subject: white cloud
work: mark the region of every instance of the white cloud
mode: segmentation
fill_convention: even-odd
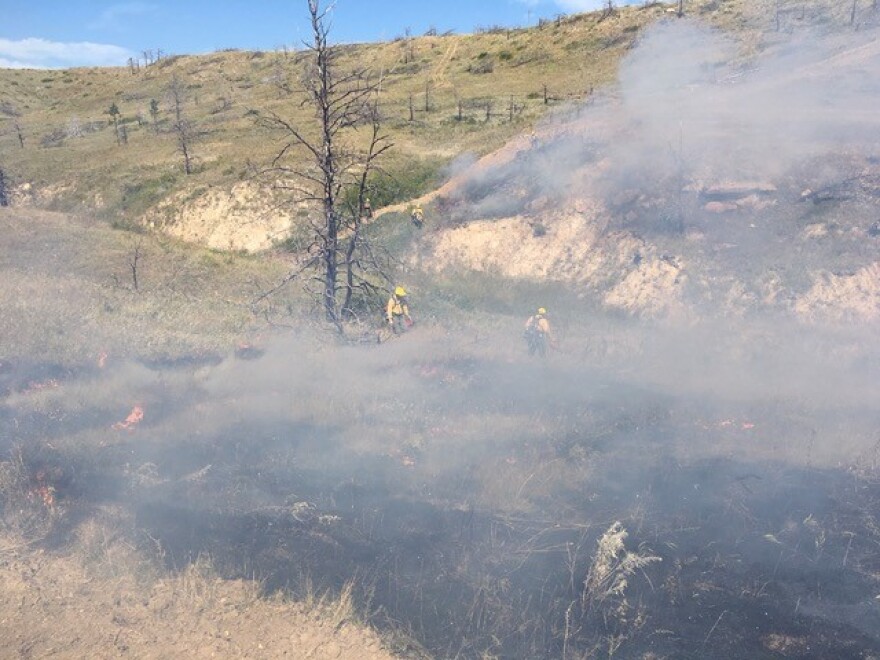
[[[0,68],[63,68],[83,66],[115,66],[124,65],[128,58],[135,56],[133,52],[115,45],[86,42],[54,42],[39,38],[29,38],[18,40],[0,39]]]

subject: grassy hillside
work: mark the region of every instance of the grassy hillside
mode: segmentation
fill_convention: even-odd
[[[36,204],[60,210],[100,210],[112,220],[130,224],[171,192],[185,190],[189,200],[216,186],[227,188],[248,175],[248,164],[264,165],[278,148],[277,136],[255,126],[257,113],[276,112],[301,125],[310,122],[309,109],[300,107],[299,81],[307,53],[227,51],[199,56],[173,56],[134,71],[127,68],[95,68],[58,71],[0,70],[0,162],[13,182],[31,184]],[[556,104],[589,96],[592,91],[614,79],[617,64],[644,26],[669,14],[666,4],[622,9],[609,17],[599,12],[555,19],[530,29],[510,30],[492,28],[477,34],[403,38],[387,43],[340,46],[342,69],[363,65],[384,78],[382,102],[386,127],[396,147],[384,165],[396,179],[382,200],[406,199],[437,184],[443,166],[463,152],[485,153],[530,126]],[[166,89],[174,76],[186,86],[184,112],[201,134],[193,148],[197,173],[185,178],[170,126],[171,110]],[[732,25],[744,25],[738,2],[695,3],[691,10]],[[107,110],[116,105],[128,144],[119,145]],[[153,99],[160,105],[155,125],[149,108]]]
[[[704,153],[699,121],[671,152],[661,94],[613,99],[541,124],[534,139],[516,137],[566,102],[613,80],[618,63],[648,23],[668,16],[663,5],[574,17],[529,29],[341,47],[345,64],[365,63],[385,73],[385,122],[397,146],[387,164],[399,183],[385,201],[413,196],[435,184],[442,166],[466,150],[487,156],[431,194],[422,231],[391,207],[364,231],[398,256],[417,324],[405,337],[376,343],[379,314],[365,316],[361,345],[335,344],[320,314],[309,328],[309,292],[286,282],[294,256],[281,250],[254,255],[190,245],[129,225],[224,194],[233,201],[209,208],[218,219],[235,204],[257,206],[261,189],[249,197],[249,163],[264,164],[278,143],[255,124],[255,112],[275,111],[308,122],[295,91],[303,54],[228,52],[166,59],[144,70],[0,71],[0,165],[17,184],[13,208],[0,209],[0,573],[8,597],[0,607],[0,627],[20,657],[261,657],[662,658],[880,658],[878,414],[879,233],[880,149],[876,104],[841,109],[846,99],[872,100],[880,46],[857,44],[846,3],[781,1],[778,33],[774,0],[701,0],[684,6],[739,38],[742,54],[786,50],[786,32],[823,25],[844,27],[843,45],[799,67],[756,56],[747,68],[767,76],[717,85],[748,107],[775,108],[783,120],[819,108],[814,126],[845,127],[807,152],[748,151],[749,180],[724,180],[748,127],[786,127],[784,123],[736,123]],[[169,128],[168,84],[175,75],[187,85],[187,111],[202,132],[194,175],[184,177]],[[540,305],[548,307],[557,345],[546,360],[529,359],[522,341],[523,320]],[[118,146],[107,111],[115,102],[129,142]],[[821,91],[778,106],[765,102],[808,87]],[[856,81],[856,96],[830,95],[835,80]],[[757,155],[786,164],[763,181]],[[716,72],[676,47],[672,59]],[[152,98],[161,103],[157,131],[148,110]],[[700,98],[699,85],[680,84],[688,99]],[[645,57],[650,83],[663,67]],[[857,23],[872,9],[859,0]]]

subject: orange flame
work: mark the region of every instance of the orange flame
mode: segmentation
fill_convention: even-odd
[[[124,421],[116,423],[111,427],[115,430],[132,430],[144,419],[144,411],[142,407],[135,405],[130,413]]]

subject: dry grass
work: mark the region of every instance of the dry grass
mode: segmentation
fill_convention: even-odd
[[[135,222],[146,210],[175,191],[198,197],[214,186],[228,187],[248,174],[247,163],[265,163],[278,147],[274,136],[255,126],[255,113],[276,112],[303,124],[311,120],[307,108],[299,108],[298,95],[281,89],[296,90],[303,63],[302,53],[225,51],[202,56],[175,57],[132,74],[127,68],[54,71],[0,70],[0,95],[20,116],[0,115],[0,147],[6,155],[3,166],[16,182],[32,182],[39,203],[65,209],[98,209],[117,222]],[[382,106],[395,151],[385,167],[402,175],[417,161],[443,162],[465,151],[485,153],[531,124],[556,103],[583,98],[614,78],[619,60],[644,26],[666,14],[661,4],[647,8],[626,8],[604,21],[598,13],[575,16],[532,29],[489,31],[472,35],[428,36],[385,43],[342,46],[341,67],[364,65],[384,76]],[[173,75],[188,85],[186,112],[204,134],[194,147],[198,173],[184,178],[172,136],[167,132],[168,114],[165,91]],[[119,106],[128,136],[128,145],[118,146],[106,112],[114,101]],[[148,111],[151,99],[161,102],[158,135]],[[24,129],[25,149],[21,149],[12,126],[13,119]],[[45,137],[55,130],[61,138],[50,146]],[[545,104],[543,87],[547,87],[550,103]],[[410,97],[416,110],[410,122]]]
[[[661,561],[661,558],[647,553],[641,549],[634,551],[627,550],[625,542],[629,534],[620,522],[616,522],[599,538],[597,549],[584,583],[583,604],[590,607],[602,607],[618,616],[624,616],[630,607],[626,599],[626,592],[631,578],[650,564]]]
[[[0,335],[0,355],[27,357],[66,364],[97,363],[102,355],[114,358],[125,356],[156,359],[230,352],[241,342],[247,343],[268,325],[254,314],[250,301],[282,278],[288,265],[271,257],[261,259],[189,248],[170,240],[111,230],[105,225],[67,216],[16,209],[4,209],[0,214],[3,251],[10,256],[3,270],[3,285],[0,289]],[[272,298],[273,314],[294,308],[293,290],[287,290]],[[130,262],[136,245],[140,246],[137,290],[133,285]],[[46,252],[54,254],[52,262],[46,260]]]

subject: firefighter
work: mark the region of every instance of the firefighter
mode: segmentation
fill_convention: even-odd
[[[538,309],[536,314],[530,317],[525,324],[524,339],[525,337],[530,357],[536,354],[542,357],[546,357],[548,346],[553,345],[553,339],[550,324],[547,318],[547,310],[543,307]]]
[[[411,220],[414,225],[420,229],[423,227],[424,219],[424,214],[423,210],[419,204],[416,204],[413,208],[411,212]]]
[[[401,286],[397,286],[394,290],[388,301],[386,308],[386,319],[394,334],[401,334],[414,324],[409,312],[407,301],[407,291]]]

